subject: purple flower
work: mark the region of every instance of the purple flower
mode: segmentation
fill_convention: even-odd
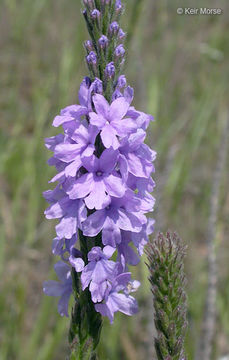
[[[113,323],[114,317],[114,313],[118,311],[130,316],[138,312],[138,308],[137,301],[133,297],[128,294],[128,285],[130,284],[129,288],[130,292],[136,290],[131,288],[131,273],[122,273],[116,277],[112,283],[108,286],[106,291],[105,296],[104,302],[100,304],[96,304],[95,307],[96,311],[101,313],[103,316],[107,316],[112,324]],[[120,293],[121,290],[125,293]]]
[[[129,246],[132,240],[131,235],[130,237],[131,232],[123,231],[121,231],[121,233],[122,241],[117,245],[118,255],[117,261],[119,261],[121,265],[122,271],[122,272],[127,270],[127,264],[134,266],[138,264],[140,260],[138,256],[135,252],[132,247]],[[135,234],[140,234],[138,233],[132,233]]]
[[[123,95],[119,89],[117,87],[112,96],[112,102],[117,99],[121,97],[123,97]]]
[[[82,116],[87,115],[88,111],[88,96],[90,87],[90,83],[88,82],[87,78],[85,78],[80,87],[79,94],[78,93],[80,105],[72,105],[65,107],[67,108],[62,109],[60,115],[59,115],[54,118],[53,125],[55,127],[62,125],[64,126],[67,122],[68,126],[74,125],[76,127],[80,124]]]
[[[131,191],[128,190],[125,195],[121,198],[111,198],[109,203],[106,208],[97,211],[90,215],[83,224],[82,228],[84,235],[93,237],[97,235],[102,230],[102,240],[104,245],[109,245],[114,247],[121,242],[121,230],[129,231],[134,232],[140,232],[143,225],[148,221],[144,215],[141,211],[141,203],[139,199],[135,198]]]
[[[124,118],[129,108],[129,104],[124,97],[119,98],[115,100],[109,105],[107,101],[103,96],[98,94],[93,97],[93,101],[95,108],[96,112],[89,112],[90,119],[90,123],[98,128],[101,132],[101,138],[103,143],[106,148],[112,147],[117,150],[119,146],[119,141],[117,137],[121,138],[126,136],[135,131],[136,131],[136,125],[131,118]]]
[[[81,275],[82,289],[85,290],[90,283],[89,289],[91,293],[93,302],[100,302],[103,300],[107,286],[107,280],[111,280],[115,277],[116,273],[117,264],[113,261],[109,260],[114,253],[115,249],[109,246],[105,246],[102,250],[100,247],[95,247],[88,253],[88,257],[89,263],[84,268]]]
[[[140,178],[133,176],[130,172],[126,183],[128,184],[129,189],[133,189],[131,190],[135,192],[139,192],[136,195],[137,199],[141,202],[141,208],[144,213],[148,212],[152,212],[154,207],[155,201],[155,200],[151,194],[149,193],[153,191],[155,184],[151,177],[148,179],[144,178]]]
[[[82,222],[86,219],[87,213],[84,202],[81,200],[72,200],[66,195],[64,191],[58,187],[51,191],[52,190],[47,191],[43,194],[46,199],[51,205],[46,209],[45,214],[47,219],[60,219],[59,225],[56,225],[56,229],[57,237],[61,239],[62,238],[71,239],[77,232],[80,227]]]
[[[151,121],[154,121],[154,119],[151,115],[143,113],[144,112],[136,111],[136,109],[134,107],[130,107],[128,113],[126,114],[136,121],[137,127],[142,129],[145,130],[147,129]],[[127,87],[124,91],[124,96],[127,102],[131,103],[133,99],[133,90],[131,87]]]
[[[53,240],[52,247],[52,251],[54,255],[57,255],[61,257],[63,261],[68,261],[71,253],[71,249],[73,248],[77,241],[77,234],[76,234],[70,239],[61,238],[55,237]]]
[[[86,205],[89,209],[101,209],[107,206],[109,200],[109,196],[120,197],[124,195],[125,191],[125,187],[122,180],[114,169],[117,161],[118,152],[112,149],[106,149],[102,154],[100,158],[98,158],[93,155],[90,157],[86,157],[82,159],[82,163],[84,167],[88,172],[70,183],[69,187],[66,191],[70,199],[79,199],[84,198]]]
[[[130,135],[129,138],[126,138],[121,141],[119,149],[120,153],[120,159],[119,157],[121,171],[123,169],[123,174],[126,179],[127,176],[127,171],[138,177],[149,178],[151,173],[154,169],[152,163],[155,158],[155,154],[147,145],[143,144],[146,134],[143,130],[139,129],[136,133]]]
[[[95,149],[94,143],[96,137],[98,133],[96,127],[92,126],[87,127],[83,125],[79,125],[76,129],[71,135],[68,139],[61,143],[57,144],[54,149],[54,157],[59,160],[69,165],[65,167],[65,172],[66,176],[70,176],[74,177],[82,165],[82,159],[85,157],[90,157],[94,153]]]
[[[147,243],[148,243],[149,239],[149,235],[151,235],[152,234],[154,230],[154,226],[155,220],[150,218],[149,218],[146,224],[143,225],[141,232],[137,233],[133,233],[129,235],[131,235],[131,239],[135,247],[137,248],[138,252],[139,255],[142,256],[144,252],[144,248]]]
[[[70,263],[73,268],[75,268],[75,271],[78,272],[82,272],[83,269],[85,264],[82,258],[82,253],[78,250],[76,248],[72,247],[70,251],[69,263]]]
[[[68,306],[70,297],[72,293],[72,287],[71,268],[65,263],[61,261],[58,261],[54,266],[55,271],[60,281],[60,282],[50,280],[43,283],[43,290],[46,295],[60,297],[60,299],[58,305],[58,311],[62,317],[64,315],[68,317]]]
[[[55,127],[57,127],[65,123],[71,122],[75,122],[76,124],[80,124],[81,116],[87,114],[88,109],[84,106],[76,105],[71,105],[63,109],[62,108],[60,115],[58,115],[54,118],[53,125]]]

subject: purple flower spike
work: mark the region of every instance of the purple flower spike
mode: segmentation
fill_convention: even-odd
[[[71,269],[68,265],[61,261],[59,261],[59,262],[55,264],[54,268],[57,275],[60,281],[60,282],[50,280],[43,283],[43,290],[46,295],[60,297],[60,299],[58,305],[58,311],[62,317],[64,315],[68,317],[68,306],[70,297],[72,293],[72,286]]]
[[[125,75],[121,73],[126,51],[122,41],[126,35],[118,22],[123,6],[121,0],[83,0],[85,7],[83,13],[91,39],[85,42],[86,56],[90,77],[85,77],[80,86],[77,103],[66,107],[54,118],[53,126],[62,128],[62,133],[46,139],[46,148],[54,153],[47,163],[55,167],[56,173],[50,182],[58,182],[54,189],[43,193],[50,206],[45,210],[46,219],[59,219],[56,228],[56,235],[52,243],[52,252],[62,259],[54,267],[61,282],[52,281],[44,283],[44,293],[53,296],[60,296],[58,308],[61,315],[68,315],[68,301],[72,291],[80,306],[80,310],[73,308],[70,335],[72,349],[75,348],[74,340],[79,337],[81,330],[93,344],[98,342],[98,338],[94,339],[87,332],[91,325],[100,331],[101,323],[101,314],[113,322],[115,313],[119,311],[127,315],[133,315],[138,311],[137,302],[129,293],[136,291],[140,283],[132,279],[127,267],[137,265],[154,228],[154,220],[147,217],[147,213],[153,211],[155,200],[151,194],[154,189],[155,184],[151,177],[155,170],[153,164],[157,154],[145,144],[146,131],[153,117],[135,109],[132,103],[134,99],[134,91],[127,83]],[[82,321],[78,325],[79,315]]]

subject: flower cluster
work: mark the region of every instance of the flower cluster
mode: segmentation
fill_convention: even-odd
[[[60,296],[59,309],[60,314],[68,316],[68,300],[73,288],[70,276],[72,269],[79,274],[81,282],[81,291],[89,290],[96,311],[113,321],[115,312],[120,311],[129,316],[137,312],[137,301],[129,294],[138,288],[140,282],[132,280],[127,266],[137,264],[150,235],[153,231],[154,220],[146,218],[146,213],[151,212],[154,206],[154,199],[151,194],[154,188],[154,182],[151,177],[154,168],[153,164],[156,154],[144,142],[148,125],[154,119],[149,115],[136,110],[131,104],[133,100],[133,89],[128,86],[124,75],[116,76],[122,62],[125,51],[122,44],[116,44],[125,36],[116,21],[110,23],[105,34],[99,35],[99,29],[104,28],[103,21],[106,11],[113,11],[114,16],[118,17],[122,6],[120,1],[96,1],[101,5],[96,10],[94,1],[84,0],[86,8],[84,15],[91,28],[98,29],[92,32],[92,40],[84,43],[88,53],[86,59],[90,70],[91,76],[84,79],[79,89],[79,104],[66,107],[53,121],[53,127],[63,126],[63,133],[46,139],[46,147],[54,153],[48,164],[56,166],[57,174],[49,182],[57,182],[55,189],[44,192],[44,196],[50,204],[44,215],[49,219],[59,219],[56,229],[56,236],[53,241],[53,254],[60,256],[62,260],[56,264],[55,269],[62,283],[50,281],[44,283],[44,291],[47,295]],[[114,62],[110,62],[110,56],[114,57]]]
[[[73,105],[62,110],[60,116],[55,117],[53,126],[62,126],[65,133],[46,139],[46,147],[55,153],[49,161],[49,165],[54,165],[59,172],[50,182],[58,181],[56,188],[45,192],[44,196],[50,205],[45,214],[48,219],[61,219],[55,229],[57,235],[53,242],[53,253],[62,257],[63,261],[74,267],[76,272],[81,272],[82,289],[89,287],[96,310],[109,317],[112,322],[114,312],[119,310],[130,315],[137,310],[136,302],[129,292],[135,290],[137,282],[131,282],[127,266],[137,264],[139,260],[130,243],[136,247],[138,254],[142,255],[144,246],[148,240],[148,236],[153,230],[153,220],[147,219],[145,213],[153,210],[154,200],[150,193],[154,187],[154,183],[150,176],[154,169],[152,163],[155,158],[155,152],[143,143],[146,135],[145,130],[152,117],[137,111],[129,104],[131,88],[126,88],[123,94],[118,97],[109,104],[102,94],[95,93],[95,89],[99,90],[98,79],[90,84],[89,79],[85,79],[80,86],[79,99],[80,105]],[[87,255],[87,259],[83,259],[83,255],[76,247],[78,230],[82,231],[90,250]],[[60,286],[53,282],[45,283],[44,289],[47,294],[60,296]],[[62,285],[61,290],[67,289],[64,298],[68,302],[70,286]],[[65,304],[60,312],[67,315],[67,305]],[[58,262],[57,267],[67,268]],[[111,259],[116,251],[116,261]],[[66,282],[69,283],[69,277],[65,276]],[[100,246],[93,246],[98,242]]]

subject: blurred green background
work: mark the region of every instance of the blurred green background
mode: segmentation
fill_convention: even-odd
[[[43,214],[46,205],[41,193],[49,188],[48,181],[55,172],[45,163],[50,155],[44,146],[44,138],[55,134],[57,130],[51,127],[53,117],[65,106],[76,102],[78,88],[83,76],[87,75],[82,44],[87,37],[86,28],[82,17],[80,0],[0,0],[0,81],[1,85],[0,116],[0,360],[56,360],[65,359],[68,353],[67,334],[70,319],[62,319],[57,313],[57,301],[53,298],[45,297],[42,292],[42,281],[55,278],[52,268],[51,241],[54,236],[54,223],[46,220]],[[126,9],[123,19],[123,29],[129,32],[128,45],[128,58],[125,69],[130,85],[135,87],[135,106],[154,115],[156,120],[148,132],[148,142],[158,153],[156,172],[157,187],[155,194],[158,201],[154,215],[157,221],[157,230],[175,229],[189,247],[186,268],[188,283],[189,311],[189,331],[186,345],[190,360],[193,356],[202,318],[207,277],[206,268],[206,232],[208,224],[212,177],[216,165],[221,133],[228,115],[229,49],[229,0],[172,1],[166,0],[126,0]],[[152,358],[153,344],[153,322],[152,299],[147,278],[147,270],[143,258],[141,265],[134,271],[136,278],[143,282],[137,295],[140,306],[140,313],[131,319],[124,315],[117,315],[113,326],[105,320],[99,352],[101,360],[140,360]],[[217,225],[217,238],[219,285],[217,304],[217,328],[214,347],[214,360],[229,352],[229,265],[228,218],[229,212],[228,165],[222,177],[220,196],[220,209]],[[178,15],[176,9],[183,6],[223,8],[223,14],[216,16],[198,16]]]

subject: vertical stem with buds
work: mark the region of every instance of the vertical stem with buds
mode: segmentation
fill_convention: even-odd
[[[168,232],[165,236],[159,233],[154,241],[150,243],[147,249],[148,265],[150,276],[149,278],[153,295],[153,300],[155,312],[154,317],[155,324],[157,331],[157,336],[155,339],[155,346],[158,360],[185,360],[184,342],[187,325],[186,316],[186,305],[185,280],[183,260],[185,255],[185,248],[176,234]]]
[[[125,35],[118,23],[120,17],[123,9],[121,2],[114,0],[82,0],[85,7],[83,14],[91,40],[85,41],[84,45],[86,52],[86,61],[88,68],[91,82],[98,78],[101,82],[105,98],[110,102],[113,93],[117,84],[117,80],[124,62],[125,51],[121,43]],[[72,350],[70,360],[91,360],[96,359],[96,355],[95,351],[99,341],[102,324],[102,316],[97,312],[91,299],[91,295],[88,289],[82,291],[79,276],[73,267],[72,271],[73,289],[75,300],[75,304],[72,311],[71,322],[69,333],[69,342]],[[79,230],[80,248],[84,262],[88,263],[87,255],[93,245],[97,246],[101,246],[101,235],[99,234],[94,240],[89,242],[86,236]],[[96,153],[100,154],[103,149],[102,141],[96,141]],[[90,248],[87,247],[90,242]]]

